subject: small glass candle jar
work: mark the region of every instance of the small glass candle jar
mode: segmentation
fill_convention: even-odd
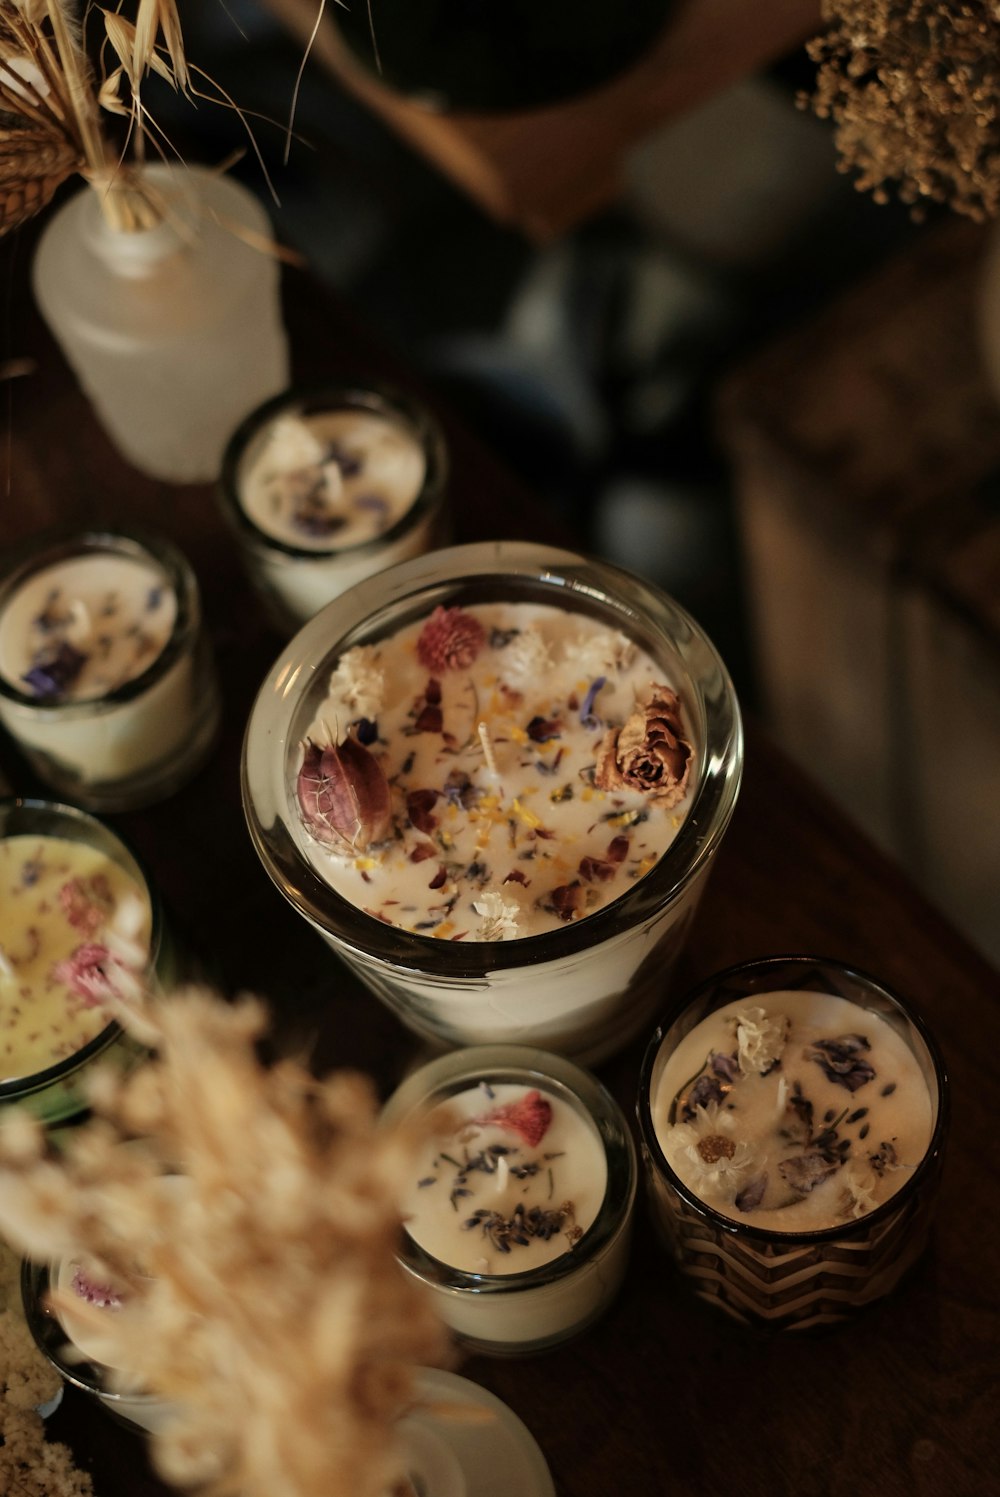
[[[139,862],[123,841],[100,821],[75,808],[49,801],[0,799],[0,1105],[25,1104],[48,1124],[63,1122],[86,1108],[81,1082],[94,1063],[133,1064],[143,1049],[112,1017],[103,999],[109,989],[134,980],[169,986],[175,979],[175,956],[164,926],[160,903]]]
[[[127,810],[164,798],[194,774],[213,746],[219,718],[218,697],[195,577],[184,557],[164,540],[118,533],[90,532],[41,540],[20,553],[0,575],[0,721],[17,741],[36,773],[59,793],[95,810]]]
[[[606,1309],[625,1275],[636,1181],[635,1149],[625,1120],[613,1098],[592,1076],[560,1057],[524,1046],[482,1046],[439,1057],[408,1077],[385,1105],[385,1121],[445,1104],[448,1120],[441,1135],[427,1145],[426,1156],[401,1204],[406,1233],[400,1259],[407,1271],[431,1287],[443,1319],[467,1345],[487,1354],[515,1355],[544,1350],[579,1333]]]
[[[49,1306],[48,1296],[56,1287],[70,1299],[75,1294],[79,1265],[67,1260],[56,1264],[41,1264],[24,1261],[21,1273],[21,1296],[26,1322],[37,1346],[67,1383],[102,1405],[124,1425],[144,1433],[156,1432],[170,1419],[172,1410],[170,1401],[128,1386],[116,1369],[100,1358],[100,1335],[93,1331],[90,1322],[71,1315],[58,1316]],[[94,1301],[110,1315],[120,1313],[109,1292]]]
[[[444,435],[429,412],[414,400],[388,388],[324,387],[290,390],[259,407],[238,427],[225,452],[219,491],[223,510],[235,533],[247,570],[279,628],[290,634],[335,597],[374,572],[427,551],[444,540],[447,457]]]
[[[742,765],[742,729],[732,684],[710,641],[678,605],[627,572],[562,551],[523,543],[494,542],[436,552],[373,577],[326,608],[294,637],[264,683],[251,715],[244,747],[243,804],[257,852],[279,889],[410,1028],[440,1047],[495,1042],[531,1043],[593,1065],[652,1022],[735,803]]]
[[[653,1035],[641,1071],[637,1110],[651,1211],[668,1249],[697,1295],[744,1323],[801,1332],[842,1320],[893,1290],[924,1248],[939,1180],[947,1124],[948,1096],[945,1069],[933,1039],[910,1006],[871,977],[831,961],[793,955],[752,961],[708,979]]]

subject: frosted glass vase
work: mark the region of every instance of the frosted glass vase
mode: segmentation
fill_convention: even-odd
[[[240,184],[201,168],[146,167],[143,176],[164,211],[155,227],[126,232],[109,226],[96,191],[89,186],[67,201],[51,218],[40,239],[32,268],[36,302],[107,432],[123,456],[144,473],[173,482],[205,482],[217,477],[226,440],[251,409],[289,384],[288,344],[281,317],[278,262],[261,243],[272,238],[269,217],[258,199]]]

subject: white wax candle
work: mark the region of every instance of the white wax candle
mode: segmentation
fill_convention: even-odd
[[[408,1233],[428,1253],[452,1267],[473,1274],[524,1274],[572,1251],[597,1216],[606,1190],[608,1160],[594,1121],[556,1094],[520,1084],[484,1082],[448,1097],[448,1108],[455,1118],[454,1129],[428,1152],[401,1204]]]
[[[586,1072],[555,1056],[526,1047],[490,1046],[460,1050],[433,1061],[407,1078],[386,1105],[385,1118],[396,1121],[414,1112],[432,1110],[440,1128],[418,1161],[400,1202],[406,1233],[399,1260],[409,1272],[427,1284],[446,1323],[469,1344],[488,1352],[541,1350],[580,1332],[606,1309],[619,1287],[626,1269],[636,1172],[634,1151],[626,1124],[613,1100]]]
[[[836,995],[797,990],[754,995],[716,1010],[689,1032],[667,1059],[651,1102],[654,1129],[668,1163],[694,1193],[722,1214],[751,1227],[781,1232],[815,1231],[850,1224],[893,1196],[925,1156],[933,1129],[933,1108],[927,1085],[913,1052],[892,1026],[877,1014]]]
[[[240,468],[238,498],[249,519],[267,536],[299,549],[320,552],[337,551],[366,542],[388,531],[412,505],[423,485],[426,469],[425,453],[411,430],[385,416],[358,408],[282,415],[262,431],[248,449]]]
[[[127,992],[148,964],[151,914],[148,893],[111,858],[84,843],[54,836],[17,835],[0,839],[0,1081],[29,1077],[74,1055],[111,1022],[110,994]]]
[[[30,571],[12,585],[0,609],[0,678],[12,690],[0,695],[0,718],[49,782],[94,804],[118,804],[106,792],[116,786],[169,775],[171,767],[208,747],[216,711],[211,681],[197,679],[194,654],[198,623],[196,592],[188,602],[194,613],[188,639],[175,660],[161,668],[161,657],[179,626],[179,601],[168,573],[152,555],[81,539],[80,552]]]
[[[318,872],[344,898],[381,920],[422,935],[468,942],[509,940],[554,930],[599,911],[652,869],[677,834],[692,797],[694,755],[684,709],[655,661],[620,634],[592,617],[546,605],[497,603],[438,612],[373,645],[350,650],[338,663],[303,746],[300,845]],[[366,798],[359,806],[360,821],[330,832],[344,776],[323,749],[350,737],[361,738],[388,784],[389,812],[374,829],[365,825]]]
[[[223,488],[226,505],[240,517],[235,531],[253,580],[259,585],[281,625],[297,627],[343,591],[374,572],[424,552],[434,543],[443,491],[443,462],[436,435],[423,433],[386,401],[379,410],[350,402],[325,409],[304,409],[300,401],[290,396],[287,406],[227,456]]]
[[[162,651],[173,631],[178,603],[164,570],[152,561],[108,552],[80,555],[34,572],[12,596],[0,617],[0,673],[13,686],[42,702],[90,701],[102,698],[146,671]]]

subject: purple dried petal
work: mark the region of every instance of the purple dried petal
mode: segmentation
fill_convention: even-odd
[[[32,667],[22,678],[38,698],[44,700],[55,699],[63,695],[78,677],[90,656],[78,650],[67,641],[61,641],[54,654],[36,661]]]
[[[597,695],[606,683],[607,678],[601,675],[590,685],[580,709],[580,720],[585,729],[592,732],[601,726],[601,719],[595,715],[593,710]]]
[[[329,442],[326,454],[326,461],[335,463],[340,470],[343,477],[347,478],[356,476],[362,471],[363,465],[361,458],[345,449],[335,442]]]
[[[381,495],[374,493],[367,493],[357,497],[354,501],[356,508],[385,516],[389,511],[389,505],[387,500]]]
[[[860,1055],[860,1051],[871,1049],[866,1037],[854,1034],[848,1034],[834,1039],[818,1040],[806,1057],[816,1062],[830,1081],[843,1086],[852,1093],[875,1077],[876,1072],[871,1063]]]
[[[706,1071],[698,1078],[685,1100],[682,1111],[682,1121],[690,1121],[694,1119],[697,1107],[707,1105],[712,1102],[719,1104],[723,1101],[728,1087],[725,1087],[718,1077]]]
[[[764,1172],[749,1180],[735,1196],[735,1204],[738,1210],[745,1213],[753,1212],[761,1203],[768,1183],[768,1174]]]
[[[736,1082],[739,1078],[738,1053],[727,1055],[714,1051],[710,1053],[709,1062],[712,1071],[721,1076],[730,1083]]]
[[[358,741],[366,747],[376,741],[378,737],[377,721],[362,718],[357,721],[354,730]]]
[[[780,1162],[778,1167],[781,1175],[790,1188],[802,1195],[810,1193],[814,1188],[838,1169],[842,1161],[831,1161],[820,1152],[808,1152]]]
[[[297,781],[297,795],[306,827],[317,840],[334,844],[346,842],[357,851],[385,838],[391,827],[391,792],[382,768],[374,756],[356,738],[349,736],[342,744],[321,748],[310,741],[306,742],[303,764]]]

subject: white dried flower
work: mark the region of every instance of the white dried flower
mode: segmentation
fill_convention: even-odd
[[[530,681],[542,683],[552,668],[552,658],[550,646],[539,632],[532,630],[521,630],[504,649],[501,655],[503,676],[513,681]]]
[[[876,1183],[873,1171],[862,1173],[854,1166],[849,1165],[840,1177],[843,1189],[839,1200],[838,1214],[844,1219],[857,1219],[871,1211],[878,1204],[874,1192]]]
[[[746,1141],[734,1137],[735,1124],[731,1113],[711,1102],[704,1106],[696,1106],[694,1120],[673,1125],[664,1138],[664,1151],[669,1161],[679,1174],[702,1195],[732,1196],[748,1168],[756,1162],[752,1149]]]
[[[289,415],[277,419],[268,432],[266,454],[269,468],[281,474],[322,465],[325,454],[324,446],[301,419]]]
[[[590,680],[603,675],[608,676],[627,667],[635,653],[636,644],[619,631],[601,629],[594,632],[579,635],[574,639],[567,641],[564,647],[564,657],[567,663],[585,679]]]
[[[324,720],[334,719],[340,737],[348,723],[363,719],[374,720],[383,706],[385,691],[384,672],[378,663],[378,652],[374,646],[362,645],[348,650],[340,658],[330,678],[327,697],[321,712]]]
[[[763,1008],[757,1007],[739,1011],[736,1017],[736,1034],[738,1045],[738,1065],[744,1074],[752,1072],[762,1074],[769,1070],[781,1056],[786,1042],[789,1026],[788,1017],[782,1014],[768,1015]]]
[[[481,897],[473,902],[473,909],[482,917],[477,939],[484,941],[495,941],[513,939],[518,935],[520,910],[518,904],[505,900],[498,892],[484,892]]]

